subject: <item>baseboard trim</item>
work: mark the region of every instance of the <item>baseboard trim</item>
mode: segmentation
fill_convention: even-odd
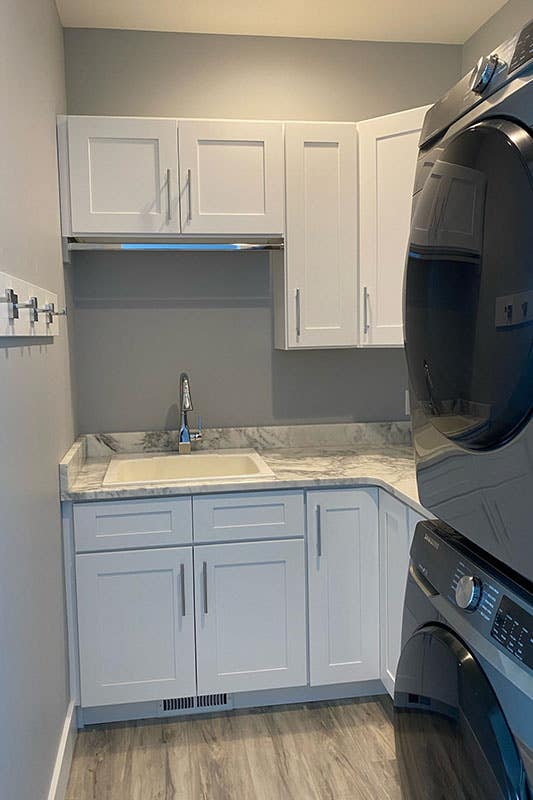
[[[48,796],[48,800],[64,800],[66,792],[77,733],[76,710],[74,700],[69,703],[62,731],[60,738],[49,791]]]

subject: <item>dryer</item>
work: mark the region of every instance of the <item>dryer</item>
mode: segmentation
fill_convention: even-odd
[[[427,113],[421,136],[414,189],[411,231],[404,287],[405,346],[410,380],[413,433],[420,500],[435,515],[525,578],[533,579],[533,119],[533,22],[487,57]]]

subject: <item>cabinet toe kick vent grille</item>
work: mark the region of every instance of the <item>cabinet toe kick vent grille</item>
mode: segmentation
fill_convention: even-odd
[[[162,713],[167,714],[174,714],[181,711],[208,710],[223,708],[231,708],[232,704],[228,693],[218,693],[216,694],[210,694],[206,695],[164,699],[160,703],[160,708]]]

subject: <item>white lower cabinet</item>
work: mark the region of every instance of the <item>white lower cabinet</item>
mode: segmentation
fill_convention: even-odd
[[[307,496],[308,531],[310,672],[310,685],[319,685],[375,679],[379,678],[379,604],[378,497],[376,489],[338,489],[309,492]]]
[[[381,608],[380,677],[389,694],[393,695],[396,670],[401,650],[401,635],[404,599],[409,565],[409,552],[416,525],[423,517],[410,509],[405,504],[391,496],[388,492],[380,490],[380,517],[379,522],[380,562],[380,604]]]
[[[192,557],[192,547],[112,552],[77,555],[76,565],[81,691],[81,704],[86,707],[161,699],[170,697],[194,695],[196,691]]]
[[[307,681],[306,650],[305,571],[304,539],[287,539],[282,541],[268,541],[211,545],[195,547],[196,636],[198,690],[199,694],[257,690],[305,685]]]

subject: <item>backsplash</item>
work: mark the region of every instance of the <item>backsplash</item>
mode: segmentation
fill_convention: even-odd
[[[410,422],[399,422],[295,425],[279,426],[223,428],[204,428],[202,442],[195,445],[195,450],[210,449],[251,448],[259,450],[311,447],[347,447],[364,444],[371,446],[379,446],[386,444],[407,445],[411,443]],[[178,430],[166,431],[89,434],[85,435],[87,458],[108,456],[112,453],[128,453],[174,451],[178,451]]]

